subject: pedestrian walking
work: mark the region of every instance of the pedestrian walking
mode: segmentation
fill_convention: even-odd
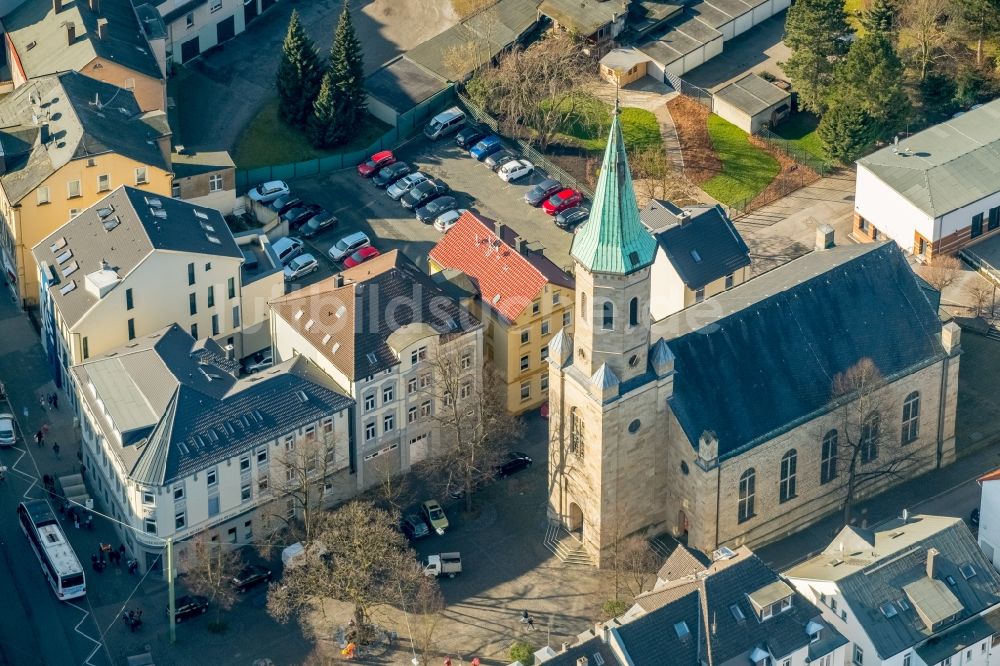
[[[39,399],[39,403],[42,410],[44,411],[47,409],[47,405],[48,399],[44,396],[40,396]]]
[[[52,407],[53,403],[53,395],[55,394],[49,393],[46,397],[46,401],[49,407]]]
[[[528,626],[530,631],[535,631],[535,628],[533,622],[533,617],[528,617],[527,624]]]
[[[58,410],[58,394],[59,393],[55,392],[52,395],[52,404],[55,410]]]
[[[60,448],[57,442],[54,442],[52,448],[56,459],[59,460],[60,458]]]
[[[126,552],[126,548],[123,543],[120,543],[120,544],[117,550],[118,550],[120,556],[124,556]]]
[[[138,562],[133,559],[128,562],[128,574],[132,574],[136,573],[138,566]]]
[[[34,437],[37,445],[40,449],[43,444],[44,435],[41,429],[36,432]]]

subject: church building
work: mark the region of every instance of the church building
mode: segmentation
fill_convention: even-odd
[[[658,244],[640,219],[617,113],[613,120],[590,216],[574,237],[571,254],[575,264],[576,310],[572,336],[564,329],[550,343],[549,517],[582,539],[586,552],[602,566],[608,563],[610,546],[629,535],[670,533],[706,553],[722,546],[758,546],[781,538],[843,508],[849,485],[855,500],[953,461],[960,341],[958,325],[938,320],[938,293],[916,276],[895,243],[835,246],[831,229],[822,227],[816,251],[655,322],[650,316],[651,275]],[[842,388],[866,368],[868,383]]]

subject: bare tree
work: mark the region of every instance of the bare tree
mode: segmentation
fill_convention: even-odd
[[[993,316],[994,310],[995,287],[977,282],[967,290],[971,299],[973,312],[975,317],[980,317]]]
[[[436,579],[429,577],[424,577],[417,585],[413,603],[413,611],[411,615],[411,641],[414,649],[423,664],[430,664],[430,660],[436,656],[436,636],[445,604]]]
[[[908,0],[900,5],[901,28],[900,32],[901,42],[912,45],[908,49],[919,72],[919,80],[923,81],[926,77],[931,63],[940,56],[940,49],[948,39],[945,25],[949,10],[951,0]]]
[[[829,449],[824,457],[832,467],[821,468],[821,476],[828,481],[840,476],[843,493],[843,525],[850,525],[854,507],[861,493],[870,486],[878,482],[905,478],[913,468],[923,462],[916,445],[906,446],[910,439],[894,427],[899,419],[899,406],[892,404],[886,382],[872,359],[866,357],[835,377],[833,383],[833,399],[840,403],[834,412],[837,429],[824,433],[822,446]]]
[[[525,126],[531,130],[529,138],[543,150],[560,131],[564,129],[570,120],[589,122],[601,120],[582,117],[597,105],[590,104],[582,86],[592,78],[595,67],[593,59],[584,52],[575,38],[566,33],[551,30],[545,37],[526,48],[516,47],[501,57],[497,66],[481,72],[479,85],[484,94],[476,98],[480,101],[488,100],[489,109],[500,117],[505,131],[510,134],[522,134]]]
[[[372,489],[378,503],[384,506],[385,510],[396,511],[401,511],[403,502],[399,501],[406,496],[411,484],[410,475],[402,473],[397,469],[395,463],[390,456],[381,456],[375,459],[373,469],[378,478],[378,482]]]
[[[372,629],[369,619],[373,609],[385,604],[406,603],[414,597],[422,578],[416,557],[403,536],[396,528],[397,516],[368,502],[353,501],[330,513],[323,513],[316,526],[315,541],[324,547],[306,553],[300,563],[285,572],[282,584],[270,587],[267,604],[269,613],[278,620],[284,622],[295,616],[306,615],[328,597],[352,604],[357,643],[364,644],[370,640]]]
[[[242,559],[237,549],[232,544],[212,541],[207,533],[203,532],[194,538],[185,549],[183,578],[186,586],[192,593],[205,596],[216,607],[217,613],[216,622],[221,622],[221,612],[232,607],[236,599],[236,592],[231,581],[239,572],[242,566]]]
[[[939,291],[943,291],[947,287],[954,283],[956,279],[960,276],[964,268],[963,263],[957,257],[951,256],[946,256],[939,258],[935,258],[932,263],[923,267],[920,272],[923,278]]]
[[[263,486],[261,492],[270,492],[276,499],[268,505],[266,517],[269,522],[274,518],[285,525],[288,540],[301,540],[306,547],[315,539],[316,527],[325,509],[332,504],[331,494],[334,475],[349,466],[349,452],[346,442],[338,442],[332,422],[327,425],[320,424],[318,431],[312,432],[307,431],[305,437],[285,440],[270,462],[269,473],[262,473],[260,480]]]
[[[492,478],[508,443],[520,436],[521,421],[506,411],[505,385],[491,364],[476,369],[476,356],[471,347],[439,347],[431,361],[435,378],[426,389],[434,398],[434,419],[440,434],[438,455],[440,468],[447,474],[449,484],[464,494],[467,512],[472,510],[472,494],[479,485]]]

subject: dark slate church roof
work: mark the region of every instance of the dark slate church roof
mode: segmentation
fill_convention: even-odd
[[[718,436],[720,459],[733,456],[811,418],[830,404],[833,378],[867,356],[887,379],[933,363],[943,357],[938,316],[897,246],[893,243],[851,245],[813,252],[654,324],[652,340],[662,336],[675,356],[676,375],[671,408],[695,449],[700,435],[708,429]]]

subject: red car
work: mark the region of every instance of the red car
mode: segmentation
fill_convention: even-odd
[[[373,246],[368,246],[362,248],[344,260],[343,264],[345,268],[351,268],[357,266],[366,261],[375,257],[379,256],[380,252]]]
[[[548,215],[553,216],[564,210],[577,206],[581,203],[583,197],[581,193],[572,189],[563,189],[546,200],[542,206],[544,210]]]
[[[391,165],[397,161],[391,151],[386,150],[374,154],[366,161],[359,164],[357,168],[358,174],[364,178],[369,178],[373,176],[382,168]]]

